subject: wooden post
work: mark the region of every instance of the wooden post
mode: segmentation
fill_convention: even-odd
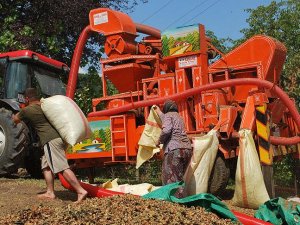
[[[295,179],[294,177],[295,181],[294,183],[295,185],[295,195],[298,197],[300,197],[300,143],[299,143],[295,146],[296,148],[296,153],[294,153],[295,165],[294,164]]]
[[[273,165],[262,165],[262,171],[266,188],[270,198],[275,198],[275,189],[274,182],[273,169]]]

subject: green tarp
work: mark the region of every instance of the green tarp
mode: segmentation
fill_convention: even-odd
[[[213,195],[212,194],[204,193],[194,195],[183,198],[180,199],[174,196],[174,195],[179,187],[183,186],[185,184],[182,182],[176,182],[178,183],[173,183],[163,186],[162,187],[143,196],[142,197],[146,199],[155,199],[168,201],[185,205],[189,207],[192,206],[200,206],[204,208],[208,211],[217,214],[219,217],[224,218],[228,218],[232,220],[233,221],[238,221],[234,214],[230,211],[226,205]]]
[[[266,202],[262,205],[259,208],[256,212],[255,215],[256,218],[269,222],[275,225],[300,225],[300,205],[294,205],[290,202],[289,202],[284,199],[279,197],[279,198],[272,199]]]

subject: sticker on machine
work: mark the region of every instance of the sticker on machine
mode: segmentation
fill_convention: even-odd
[[[198,65],[197,64],[197,56],[195,55],[191,55],[193,56],[180,57],[178,60],[178,64],[179,68],[187,67],[192,66]]]
[[[105,12],[101,12],[101,13],[94,14],[93,18],[94,20],[94,25],[98,25],[100,24],[107,23],[108,21],[108,14],[106,10]]]

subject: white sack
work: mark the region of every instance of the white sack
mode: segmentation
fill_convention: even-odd
[[[150,113],[146,121],[145,127],[143,132],[138,143],[139,147],[137,157],[136,169],[138,169],[143,163],[152,158],[154,154],[160,152],[160,148],[157,147],[156,144],[158,142],[161,132],[161,124],[162,124],[161,120],[159,116],[154,109],[155,105],[151,107]]]
[[[127,184],[123,184],[113,188],[108,188],[108,190],[110,190],[125,193],[130,194],[137,195],[141,196],[149,193],[150,192],[151,192],[153,185],[148,183],[140,183],[142,184],[131,185]]]
[[[262,204],[270,199],[265,186],[259,158],[252,135],[250,130],[243,129],[239,131],[240,140],[239,141],[239,154],[237,163],[237,167],[235,179],[235,190],[233,200],[233,204],[237,206],[242,207],[256,209]]]
[[[47,98],[41,98],[41,107],[45,115],[54,128],[57,130],[63,140],[73,146],[77,143],[85,139],[90,137],[91,133],[91,128],[90,130],[89,124],[85,116],[81,110],[77,105],[71,98],[61,95],[57,95]]]
[[[185,188],[188,195],[193,195],[201,193],[206,193],[208,189],[208,181],[215,161],[218,150],[219,141],[217,135],[217,130],[212,130],[204,136],[198,137],[193,138],[193,155],[190,162],[189,166],[188,166],[184,176]]]
[[[152,191],[157,189],[160,187],[156,187],[151,184],[147,183],[136,184],[134,185],[126,184],[118,185],[117,180],[118,180],[117,178],[112,181],[108,181],[103,184],[102,183],[102,187],[112,191],[115,191],[124,193],[137,195],[141,196],[147,194]]]

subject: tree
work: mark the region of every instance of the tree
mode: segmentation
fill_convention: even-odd
[[[232,39],[228,38],[224,38],[218,39],[216,35],[215,35],[213,31],[207,30],[206,32],[206,36],[209,37],[212,44],[215,47],[220,51],[223,53],[227,53],[229,52],[234,41]]]
[[[285,44],[287,51],[287,58],[281,78],[281,85],[290,96],[296,99],[297,103],[300,103],[300,29],[299,25],[300,21],[300,0],[283,0],[278,3],[274,1],[266,6],[260,6],[255,9],[247,9],[246,11],[251,14],[247,20],[250,28],[246,28],[241,31],[244,35],[244,38],[235,43],[239,43],[252,36],[258,34],[264,34],[275,38]]]
[[[79,0],[2,0],[0,3],[0,52],[24,49],[29,49],[51,57],[66,63],[70,65],[76,42],[81,32],[89,23],[88,15],[90,10],[95,8],[106,7],[127,12],[131,11],[138,1],[146,2],[148,0],[87,0],[83,1]],[[86,45],[84,57],[82,60],[83,67],[88,61],[96,66],[102,53],[101,45],[104,38],[99,35],[95,35],[90,38],[89,44]],[[99,52],[94,52],[94,49],[99,49]]]

